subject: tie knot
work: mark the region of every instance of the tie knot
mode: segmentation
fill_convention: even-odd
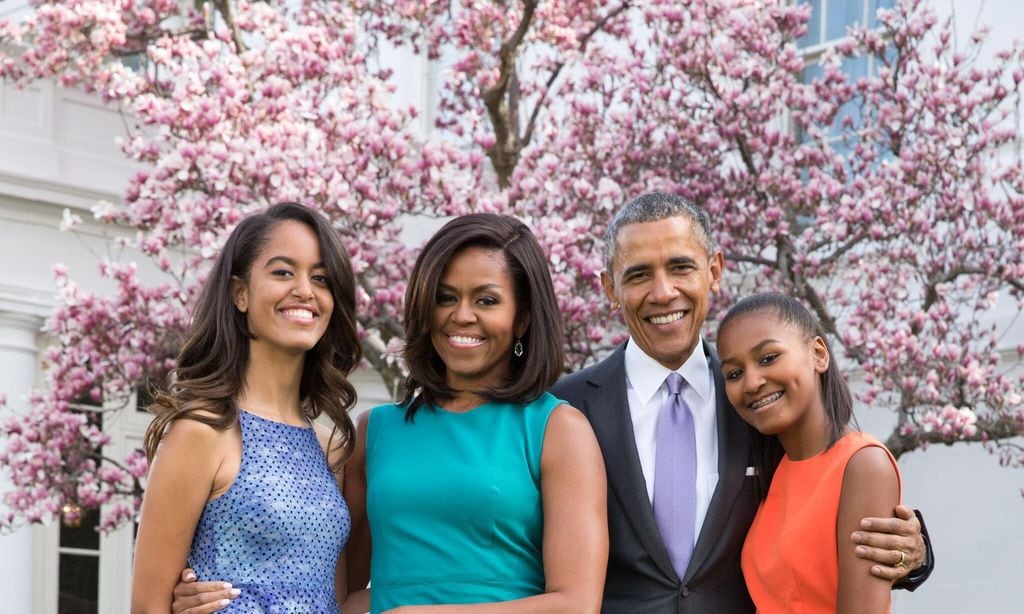
[[[671,372],[666,379],[666,384],[670,395],[675,395],[680,393],[684,387],[685,381],[681,375],[675,372]]]

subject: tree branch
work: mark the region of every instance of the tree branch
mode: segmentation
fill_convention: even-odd
[[[861,231],[836,249],[827,257],[821,260],[819,264],[828,266],[834,264],[842,255],[861,244],[866,237],[867,232]],[[823,241],[811,247],[812,252],[824,247],[828,243]]]
[[[952,445],[959,442],[993,442],[1021,436],[1019,416],[1002,416],[995,419],[987,419],[978,418],[976,434],[968,437],[962,436],[950,438],[937,431],[924,432],[916,431],[909,435],[900,435],[897,431],[890,435],[885,442],[886,446],[897,459],[903,454],[923,447],[930,444],[941,444]]]
[[[777,239],[777,257],[775,262],[765,262],[767,266],[772,266],[792,282],[797,293],[809,303],[821,322],[826,331],[839,338],[836,322],[830,313],[823,299],[804,277],[793,270],[791,258],[793,247],[789,237],[781,234]],[[733,140],[748,172],[753,177],[757,177],[759,173],[747,142],[742,134],[738,134]],[[721,96],[713,81],[709,72],[705,71],[702,76],[707,87],[714,97],[721,101]],[[768,198],[762,191],[754,190],[755,197],[764,205],[768,205]]]
[[[399,401],[406,377],[404,372],[396,361],[388,361],[386,345],[381,339],[368,336],[361,341],[364,357],[381,377],[393,401]]]
[[[795,292],[807,302],[817,316],[823,328],[835,338],[841,340],[835,319],[831,314],[826,303],[817,291],[806,278],[792,267],[792,261],[790,257],[794,250],[792,243],[788,235],[780,235],[777,240],[778,258],[778,270],[792,282]],[[856,349],[846,348],[849,354],[859,360],[863,357]]]
[[[808,283],[801,278],[801,294],[810,305],[817,315],[823,327],[837,339],[841,339],[836,322],[824,301],[815,289]],[[861,354],[857,351],[846,348],[852,357],[859,358]]]
[[[129,493],[118,493],[121,494],[131,494],[137,496],[141,496],[144,490],[139,479],[131,475],[131,472],[121,463],[107,456],[97,453],[91,453],[86,455],[87,457],[96,461],[100,464],[104,462],[110,463],[123,471],[131,477],[132,481],[132,491]]]
[[[731,253],[725,255],[725,260],[733,262],[742,262],[764,266],[775,268],[779,265],[777,261],[755,256],[749,256]]]
[[[234,18],[230,0],[213,0],[213,5],[221,15],[232,34],[232,39],[235,45],[236,54],[241,54],[247,49],[241,37],[241,33]]]
[[[566,62],[559,62],[555,66],[545,85],[544,89],[533,110],[528,121],[524,136],[521,141],[523,146],[529,144],[532,138],[540,112],[554,83],[565,66]],[[608,22],[622,13],[632,5],[627,1],[596,22],[592,28],[581,38],[578,49],[581,54],[584,52],[590,40],[606,26]]]
[[[487,152],[498,179],[499,187],[505,188],[509,187],[509,179],[517,163],[522,146],[518,136],[518,128],[514,125],[517,115],[516,102],[515,97],[509,97],[510,89],[514,89],[518,50],[530,27],[537,4],[536,0],[525,0],[523,18],[512,36],[503,43],[499,51],[499,75],[495,85],[483,92],[482,98],[494,131],[495,143]]]
[[[966,275],[990,275],[990,273],[977,267],[962,267],[953,268],[946,275],[933,281],[927,286],[925,300],[922,306],[922,310],[926,311],[937,302],[939,298],[937,288],[938,285],[955,281],[958,277]],[[1006,278],[1001,281],[1020,291],[1024,292],[1024,281],[1012,278]],[[1002,275],[1002,266],[996,272],[997,275]]]

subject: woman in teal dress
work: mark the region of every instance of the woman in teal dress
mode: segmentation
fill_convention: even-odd
[[[530,229],[512,217],[477,213],[450,221],[425,246],[414,267],[406,295],[404,356],[409,372],[402,403],[378,406],[359,419],[356,450],[346,468],[344,492],[352,513],[352,532],[347,553],[350,591],[362,590],[371,578],[371,611],[518,612],[599,612],[607,559],[606,485],[602,456],[586,417],[546,392],[563,371],[561,319],[545,258]]]

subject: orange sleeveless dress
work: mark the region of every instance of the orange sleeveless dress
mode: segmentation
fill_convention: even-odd
[[[784,456],[773,478],[767,498],[761,504],[744,543],[741,559],[742,570],[750,594],[760,614],[834,614],[837,608],[838,566],[836,527],[842,484],[846,466],[853,454],[866,446],[886,447],[868,433],[853,432],[844,436],[825,452],[803,461],[792,461]],[[886,451],[900,480],[895,458]]]

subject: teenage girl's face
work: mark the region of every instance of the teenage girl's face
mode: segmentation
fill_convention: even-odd
[[[818,336],[809,340],[794,326],[783,323],[771,312],[753,312],[736,317],[720,330],[717,345],[721,360],[727,395],[731,404],[743,419],[763,434],[776,435],[804,425],[819,425],[824,418],[820,375],[828,369],[829,357],[824,341]]]
[[[271,231],[266,245],[253,261],[247,282],[237,278],[233,279],[233,299],[238,309],[246,314],[249,329],[256,339],[251,340],[252,348],[292,354],[300,354],[314,347],[326,331],[333,311],[334,303],[317,236],[309,226],[295,221],[284,221],[277,224]]]
[[[514,339],[524,333],[525,326],[517,326],[514,287],[504,256],[500,250],[477,247],[468,247],[457,252],[446,265],[439,281],[431,330],[431,339],[434,347],[446,367],[448,385],[454,389],[474,392],[501,386],[509,370]]]

